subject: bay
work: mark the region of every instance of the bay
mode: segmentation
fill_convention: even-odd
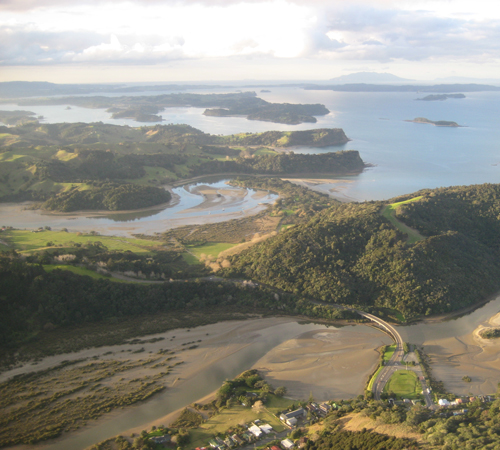
[[[289,125],[247,120],[243,117],[232,117],[224,118],[203,116],[201,108],[168,108],[161,113],[165,123],[185,123],[212,134],[228,134],[274,130],[290,131],[317,128],[343,128],[347,135],[352,141],[342,146],[322,148],[294,148],[294,152],[315,153],[352,149],[359,151],[364,161],[372,165],[359,176],[345,177],[338,183],[321,186],[321,190],[339,189],[345,198],[358,201],[386,199],[422,189],[456,185],[464,185],[500,182],[500,129],[497,122],[500,115],[500,92],[467,93],[465,99],[451,99],[435,102],[415,101],[424,94],[410,93],[356,93],[325,91],[307,91],[299,88],[275,87],[268,93],[258,92],[258,96],[270,102],[291,103],[323,103],[332,113],[319,117],[316,124]],[[66,105],[22,107],[45,117],[46,123],[101,121],[107,123],[134,126],[143,125],[128,119],[113,119],[103,110],[88,109],[76,107],[66,111]],[[431,120],[443,120],[454,121],[463,126],[459,128],[443,127],[406,122],[417,117],[425,117]],[[1,109],[21,109],[15,105],[2,105]],[[215,89],[211,92],[231,92],[231,89]]]

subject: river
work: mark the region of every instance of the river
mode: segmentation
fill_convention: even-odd
[[[83,232],[95,231],[105,235],[127,236],[134,234],[152,234],[183,225],[192,224],[214,223],[253,215],[262,210],[269,204],[274,203],[278,195],[264,191],[239,188],[227,185],[228,178],[218,179],[207,177],[205,182],[191,183],[171,189],[173,196],[172,205],[158,209],[152,208],[142,211],[98,214],[91,212],[83,213],[53,214],[38,210],[27,209],[33,204],[28,202],[22,204],[8,203],[0,203],[1,226],[12,226],[18,229],[33,229],[42,226],[49,226],[53,229],[66,228],[70,231],[74,232],[78,231]]]
[[[274,386],[285,385],[293,398],[306,398],[311,391],[317,399],[352,398],[361,392],[368,376],[378,360],[377,347],[392,342],[385,334],[365,325],[349,326],[341,328],[310,323],[302,325],[290,318],[268,318],[236,322],[224,322],[188,330],[175,330],[165,334],[174,334],[179,338],[205,338],[207,331],[214,338],[200,345],[200,355],[196,354],[181,383],[124,412],[112,413],[79,431],[54,441],[38,445],[39,449],[63,450],[67,449],[78,450],[130,429],[161,422],[162,417],[209,394],[218,388],[224,380],[253,367],[262,371]],[[397,327],[405,341],[424,346],[426,352],[431,358],[434,377],[445,381],[445,387],[459,395],[476,394],[490,394],[495,392],[500,368],[500,342],[485,347],[474,341],[472,334],[475,329],[500,311],[500,296],[467,315],[440,323],[424,323]],[[112,350],[118,355],[121,347],[106,347],[81,353],[51,357],[58,359],[72,359]],[[460,379],[466,374],[472,377],[472,383],[465,383]],[[48,359],[47,364],[53,364],[56,359]],[[38,367],[44,369],[44,361]]]

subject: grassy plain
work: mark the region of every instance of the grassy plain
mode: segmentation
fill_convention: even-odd
[[[197,246],[193,245],[194,246],[186,246],[189,250],[196,258],[200,259],[202,255],[210,256],[216,259],[220,253],[231,248],[235,246],[236,244],[220,242],[210,242],[205,244]]]
[[[131,281],[127,281],[115,278],[105,276],[89,269],[67,265],[43,265],[44,271],[50,272],[57,269],[70,271],[78,275],[85,276],[89,276],[95,279],[107,279],[114,282],[125,283],[135,283]]]
[[[159,246],[159,242],[151,240],[86,234],[44,230],[39,232],[34,232],[23,230],[5,230],[1,235],[1,239],[9,245],[4,249],[14,249],[22,253],[32,252],[49,249],[57,246],[59,248],[75,248],[77,244],[82,245],[99,242],[109,250],[122,251],[130,250],[136,253],[145,254],[149,254]]]
[[[401,222],[395,217],[395,213],[398,207],[404,204],[414,202],[420,200],[423,196],[419,196],[411,199],[400,202],[390,204],[385,206],[381,212],[382,215],[386,218],[399,230],[408,235],[407,243],[412,244],[425,238],[419,233],[407,226]]]
[[[415,399],[420,398],[422,389],[417,376],[412,370],[397,370],[391,377],[384,388],[384,393],[394,392],[398,398],[402,398]]]
[[[228,429],[243,423],[249,423],[259,418],[264,423],[268,423],[272,426],[274,430],[279,432],[284,430],[284,426],[281,423],[278,418],[265,409],[257,411],[255,409],[241,406],[234,406],[229,409],[225,409],[220,413],[214,416],[197,428],[190,430],[190,447],[198,447],[207,446],[208,440],[219,434],[224,434]]]

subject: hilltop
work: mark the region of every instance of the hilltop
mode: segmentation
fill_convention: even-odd
[[[500,225],[497,219],[500,212],[500,185],[485,185],[428,190],[384,202],[336,204],[316,215],[306,223],[290,229],[229,259],[231,267],[225,271],[231,276],[250,278],[281,290],[328,302],[356,305],[363,309],[369,306],[396,308],[407,317],[443,313],[472,305],[497,292],[500,287]],[[396,202],[395,215],[397,222],[392,222],[381,214],[387,206]],[[400,223],[416,229],[419,233],[416,239],[410,240]]]
[[[288,148],[297,145],[324,146],[341,145],[349,141],[342,129],[322,129],[284,132],[244,133],[226,136],[210,135],[187,125],[170,125],[134,128],[100,123],[46,124],[31,121],[15,127],[0,127],[0,201],[16,201],[35,200],[45,202],[42,208],[66,212],[80,210],[131,210],[167,203],[171,195],[161,186],[187,178],[203,175],[231,173],[236,174],[280,174],[321,173],[336,174],[359,173],[366,167],[357,151],[332,152],[319,155],[288,154],[277,152],[271,148]],[[19,116],[28,112],[20,111]]]

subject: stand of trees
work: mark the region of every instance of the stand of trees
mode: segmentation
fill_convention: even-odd
[[[397,309],[409,318],[422,314],[433,314],[447,312],[471,305],[497,292],[500,287],[500,223],[498,219],[500,207],[500,185],[484,185],[427,191],[423,200],[402,205],[396,215],[399,219],[427,234],[428,238],[411,245],[406,244],[406,236],[391,225],[380,213],[385,203],[375,202],[336,204],[316,215],[307,223],[288,230],[231,258],[231,268],[226,269],[226,275],[250,278],[289,292],[334,303],[370,305]]]

